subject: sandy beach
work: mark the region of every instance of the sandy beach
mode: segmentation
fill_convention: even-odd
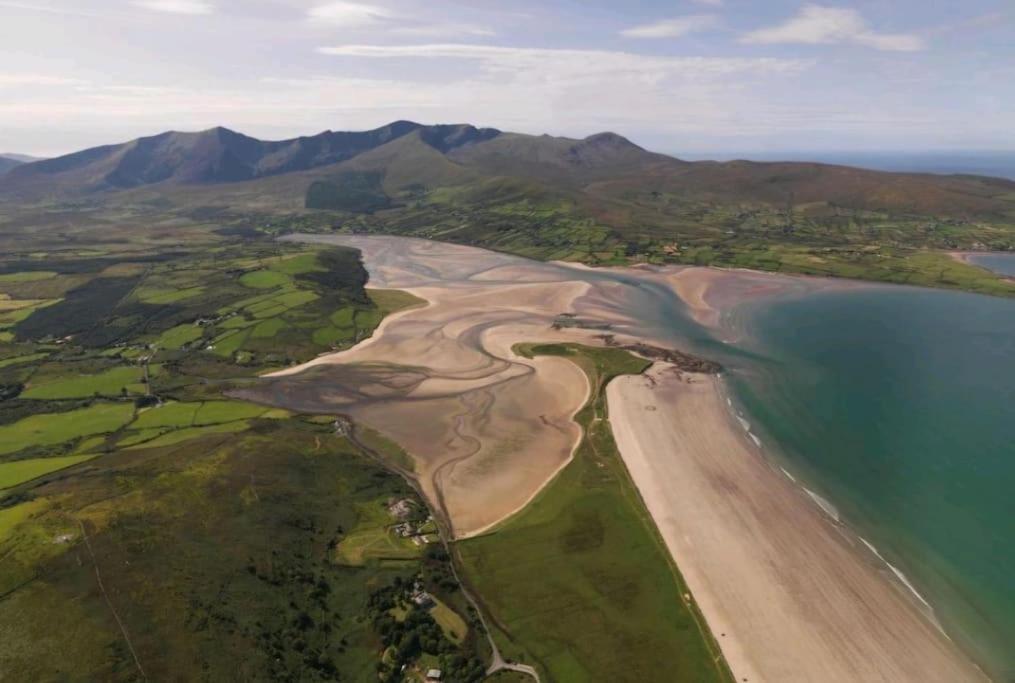
[[[910,681],[981,681],[987,679],[919,610],[915,597],[889,575],[888,569],[832,520],[796,485],[773,467],[733,421],[717,379],[709,376],[679,374],[659,363],[645,376],[617,378],[608,388],[610,419],[619,448],[646,504],[739,681],[801,682]]]

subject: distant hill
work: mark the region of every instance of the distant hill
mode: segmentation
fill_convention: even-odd
[[[478,140],[496,136],[498,131],[476,129],[470,126],[425,126],[407,121],[399,121],[374,130],[363,132],[326,132],[313,136],[273,142],[262,141],[221,127],[195,133],[169,132],[124,143],[94,148],[56,158],[22,165],[4,180],[3,188],[24,194],[43,188],[46,193],[64,192],[74,194],[121,190],[156,184],[174,184],[193,185],[240,182],[339,163],[416,131],[442,152]]]
[[[43,157],[32,156],[23,154],[13,153],[0,153],[0,157],[10,159],[24,163],[28,163],[43,160]]]
[[[74,196],[151,189],[163,194],[196,193],[212,185],[217,197],[259,195],[264,202],[302,203],[309,195],[311,205],[337,209],[346,196],[355,206],[376,210],[391,205],[390,197],[423,188],[457,187],[461,197],[484,201],[507,194],[564,198],[614,225],[652,219],[659,201],[762,205],[780,209],[802,205],[940,216],[1012,218],[1015,181],[977,176],[885,172],[809,162],[689,162],[648,151],[614,133],[601,133],[581,139],[508,133],[464,124],[426,126],[404,120],[365,132],[332,132],[280,141],[262,141],[221,127],[195,133],[169,132],[124,143],[99,147],[52,159],[19,165],[0,177],[0,197]]]
[[[15,156],[0,155],[0,175],[4,174],[12,169],[25,163],[23,160],[13,157]]]

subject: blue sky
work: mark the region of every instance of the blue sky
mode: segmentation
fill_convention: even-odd
[[[402,117],[423,122],[466,122],[523,132],[581,136],[613,129],[652,149],[678,154],[734,154],[739,151],[1015,149],[1015,5],[1009,0],[868,0],[805,2],[786,0],[687,0],[631,2],[493,1],[161,0],[0,0],[0,151],[49,155],[171,129],[194,130],[222,124],[259,137],[281,138],[325,130],[365,130]]]

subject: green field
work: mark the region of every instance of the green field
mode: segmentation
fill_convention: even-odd
[[[34,399],[54,399],[81,398],[96,395],[113,397],[128,393],[137,394],[145,392],[145,386],[142,381],[144,376],[140,365],[116,367],[98,374],[85,374],[73,376],[53,378],[47,377],[38,383],[32,382],[30,387],[21,395],[25,398]],[[158,373],[158,365],[152,365],[149,370],[152,377]]]
[[[130,449],[146,449],[170,446],[201,437],[215,435],[229,434],[244,431],[250,426],[248,421],[240,421],[228,422],[198,427],[190,427],[175,430],[148,440],[129,439],[134,445],[129,446]],[[152,432],[147,432],[144,436],[151,436]]]
[[[642,372],[648,363],[618,349],[593,349],[568,345],[521,346],[521,353],[564,355],[573,359],[588,374],[595,391],[577,418],[587,432],[573,462],[523,511],[488,534],[454,544],[468,579],[500,628],[494,631],[506,657],[537,664],[546,680],[723,681],[732,680],[702,619],[683,599],[686,588],[617,453],[607,421],[598,419],[605,416],[605,384],[616,375]]]
[[[0,489],[9,488],[37,478],[49,473],[60,470],[96,457],[95,455],[77,455],[72,456],[19,460],[10,462],[0,463]]]
[[[185,345],[200,339],[203,335],[203,329],[195,324],[187,324],[179,325],[163,332],[155,343],[158,347],[170,349],[180,349]]]
[[[246,273],[240,277],[240,282],[245,286],[254,289],[271,289],[281,287],[290,283],[290,278],[284,273],[273,270],[257,270]]]
[[[438,599],[434,599],[435,604],[430,610],[431,615],[441,628],[447,638],[453,642],[458,643],[462,642],[465,636],[468,632],[468,626],[462,618],[453,610]]]
[[[92,406],[64,413],[37,415],[27,417],[10,424],[0,426],[0,455],[19,451],[31,447],[51,446],[87,436],[115,431],[127,423],[134,415],[134,406],[129,403],[97,403]]]
[[[50,354],[46,353],[36,353],[32,354],[29,354],[7,358],[0,360],[0,369],[10,366],[23,364],[24,363],[32,362],[46,358]]]
[[[0,284],[33,282],[50,279],[58,275],[56,272],[48,271],[27,271],[23,272],[0,274]]]
[[[51,279],[2,283],[7,311],[0,310],[0,648],[0,678],[15,680],[138,680],[142,677],[122,635],[127,630],[147,680],[376,680],[382,653],[394,643],[402,664],[439,663],[453,680],[480,681],[484,641],[451,615],[467,616],[446,558],[433,557],[390,531],[394,519],[372,529],[389,498],[418,497],[404,481],[380,468],[360,447],[336,435],[331,420],[305,419],[285,411],[225,398],[228,390],[267,371],[310,358],[330,348],[314,341],[320,330],[344,320],[343,345],[370,334],[385,314],[362,290],[367,277],[356,251],[225,240],[181,253],[172,243],[162,252],[147,242],[133,254],[33,250],[31,255],[0,255],[0,261],[29,257],[61,275]],[[377,595],[420,581],[449,608],[439,616],[456,634],[452,641],[423,609],[408,613],[397,634],[381,629]],[[362,567],[337,563],[337,549],[357,544]],[[151,357],[152,387],[142,385],[139,357]],[[117,401],[94,399],[96,393],[120,398],[124,388],[129,395]],[[35,297],[31,287],[65,299]],[[223,342],[212,351],[204,339]],[[96,586],[100,578],[110,603]]]
[[[340,564],[353,567],[364,566],[372,562],[398,562],[418,558],[421,554],[421,548],[413,543],[411,539],[399,537],[392,528],[397,521],[388,514],[384,500],[375,500],[357,507],[357,523],[338,544],[335,550],[335,560]]]
[[[32,515],[46,508],[47,502],[43,499],[37,499],[32,501],[18,504],[13,506],[0,509],[0,543],[4,542],[18,526],[28,519]]]

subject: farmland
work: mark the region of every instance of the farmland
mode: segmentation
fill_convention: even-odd
[[[393,636],[381,630],[371,605],[387,587],[419,581],[442,600],[441,622],[455,624],[454,634],[416,641],[416,632],[406,626],[400,662],[441,661],[467,681],[481,678],[484,640],[472,616],[466,624],[456,583],[448,578],[447,557],[429,557],[411,541],[390,535],[391,519],[380,525],[380,535],[400,550],[397,562],[377,562],[373,543],[364,543],[357,566],[341,561],[336,551],[376,537],[385,499],[418,498],[403,480],[378,467],[324,421],[226,398],[225,391],[258,375],[367,337],[387,313],[419,302],[397,292],[365,292],[366,273],[352,250],[309,250],[262,242],[223,241],[203,253],[143,249],[126,258],[89,254],[17,255],[0,282],[0,530],[0,671],[19,680],[170,678],[216,680],[363,680],[376,675]],[[435,623],[425,611],[407,611],[413,625]],[[27,297],[33,286],[46,287],[54,298]]]

